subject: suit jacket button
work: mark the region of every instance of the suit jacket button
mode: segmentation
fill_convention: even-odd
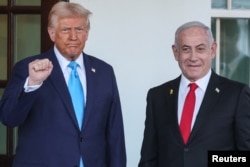
[[[184,148],[184,152],[188,152],[189,150],[189,148]]]
[[[83,137],[80,137],[80,142],[83,142]]]

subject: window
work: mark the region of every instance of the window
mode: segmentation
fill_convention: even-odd
[[[211,24],[212,30],[215,36],[218,46],[216,57],[213,67],[217,73],[229,78],[235,80],[245,83],[249,85],[250,83],[250,21],[250,0],[212,0],[212,17]]]
[[[212,8],[215,9],[250,9],[250,7],[249,0],[212,0]]]

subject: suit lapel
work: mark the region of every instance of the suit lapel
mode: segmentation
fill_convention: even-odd
[[[77,120],[75,115],[73,105],[71,101],[71,99],[66,82],[65,81],[63,74],[57,59],[54,53],[53,49],[49,51],[49,54],[46,54],[47,58],[51,60],[54,67],[51,74],[48,79],[50,80],[54,88],[57,92],[59,94],[59,98],[61,98],[61,99],[65,105],[66,108],[69,113],[70,116],[72,120],[78,129],[78,127]]]
[[[98,75],[98,71],[99,72],[95,66],[92,65],[94,64],[90,62],[89,56],[83,53],[85,69],[86,73],[87,89],[87,97],[85,110],[84,119],[82,127],[82,131],[83,131],[90,117],[91,112],[93,105],[94,99],[95,101],[96,89],[96,85],[97,83],[95,77],[96,79],[96,75]]]
[[[208,117],[210,110],[211,112],[211,107],[214,107],[219,98],[221,94],[221,91],[223,91],[223,89],[220,85],[219,78],[213,71],[212,74],[206,90],[202,103],[200,108],[192,131],[190,137],[189,142],[193,141],[192,140],[199,131],[200,130],[202,129],[202,125],[206,121],[207,115]]]
[[[170,106],[167,110],[170,112],[169,115],[169,121],[170,121],[172,126],[170,127],[173,131],[172,130],[173,135],[177,140],[178,138],[178,142],[180,143],[184,142],[182,141],[182,137],[180,131],[178,120],[178,102],[179,86],[181,77],[179,77],[171,82],[170,81],[169,87],[167,91],[168,96],[169,95],[167,99],[168,99],[169,105]]]

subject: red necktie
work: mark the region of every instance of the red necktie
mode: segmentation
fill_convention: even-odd
[[[195,104],[196,97],[195,96],[195,91],[198,86],[194,83],[191,83],[190,85],[189,83],[190,89],[187,95],[184,103],[182,115],[180,123],[180,128],[182,135],[183,140],[185,144],[187,143],[191,130],[191,126],[192,120]]]

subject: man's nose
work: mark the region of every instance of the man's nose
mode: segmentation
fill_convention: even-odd
[[[70,38],[71,40],[75,40],[77,37],[76,33],[77,35],[76,30],[71,30],[70,33]]]

